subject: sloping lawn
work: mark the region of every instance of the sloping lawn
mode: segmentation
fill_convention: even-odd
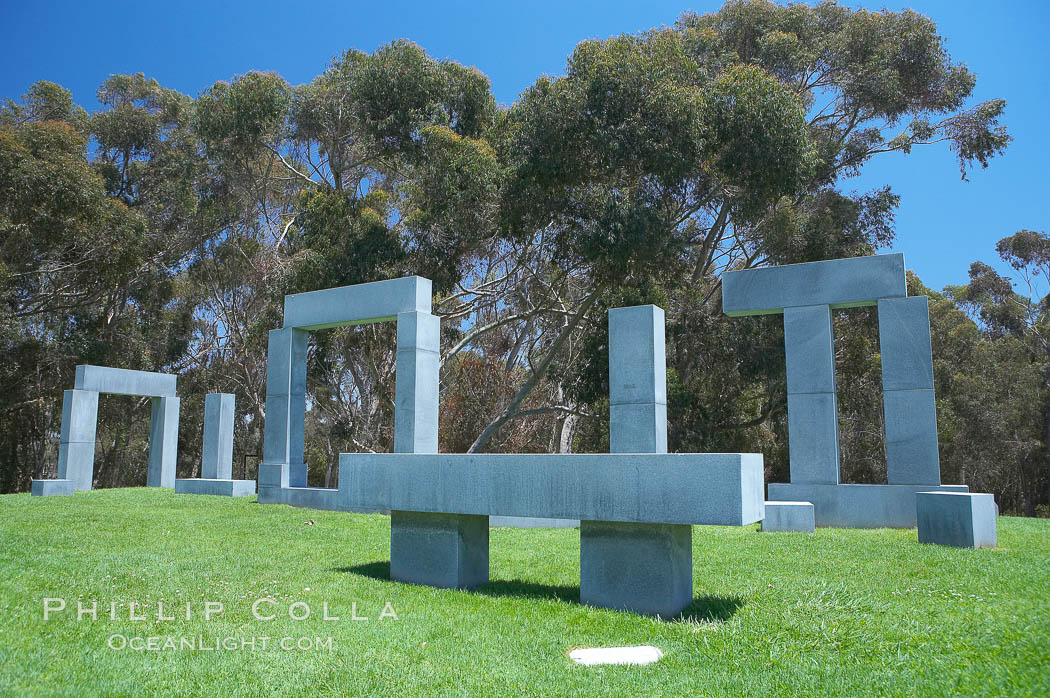
[[[474,592],[445,591],[388,581],[389,522],[386,517],[305,510],[242,499],[180,495],[162,489],[122,489],[48,498],[0,496],[0,695],[53,694],[257,695],[261,694],[460,695],[888,695],[1050,695],[1050,520],[999,518],[999,549],[973,551],[918,544],[915,531],[823,529],[814,534],[761,534],[756,528],[697,527],[694,532],[694,602],[683,621],[666,622],[579,605],[578,531],[494,529],[491,536],[491,584]],[[646,667],[580,667],[566,656],[575,647],[655,644],[667,656]],[[63,599],[67,607],[44,618],[44,598]],[[98,615],[77,618],[77,600]]]

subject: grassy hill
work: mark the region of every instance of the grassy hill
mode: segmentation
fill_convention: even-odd
[[[974,551],[919,545],[914,531],[819,529],[816,534],[764,534],[749,528],[698,527],[694,532],[694,602],[683,619],[670,623],[578,604],[579,543],[577,530],[492,530],[490,584],[469,594],[389,582],[389,522],[384,516],[324,512],[215,497],[176,496],[170,489],[122,489],[50,498],[0,496],[0,695],[45,694],[272,694],[448,695],[919,694],[1050,695],[1050,521],[1000,517],[998,549]],[[579,667],[565,656],[574,647],[655,644],[667,656],[647,667]],[[66,600],[66,608],[43,619],[44,597]],[[205,621],[206,602],[221,603],[224,609]],[[77,618],[77,599],[99,615]]]

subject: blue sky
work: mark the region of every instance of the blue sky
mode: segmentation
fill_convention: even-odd
[[[510,103],[541,74],[561,75],[568,55],[580,40],[634,32],[672,23],[683,10],[714,11],[723,3],[688,0],[520,2],[316,2],[306,3],[255,1],[195,3],[107,2],[0,2],[0,97],[18,98],[37,79],[53,80],[70,89],[79,103],[92,110],[96,88],[109,74],[143,72],[168,87],[194,96],[216,81],[251,70],[274,70],[296,85],[321,73],[330,59],[350,47],[368,51],[395,38],[408,38],[420,44],[433,56],[476,66],[490,78],[498,101]],[[906,156],[882,156],[869,163],[862,178],[846,181],[845,187],[865,190],[888,183],[901,196],[895,250],[905,253],[907,262],[933,289],[965,281],[969,264],[978,258],[1009,272],[998,260],[993,245],[1000,238],[1022,228],[1050,232],[1050,129],[1046,128],[1050,106],[1050,1],[1004,0],[994,3],[971,0],[916,0],[912,2],[859,3],[871,9],[912,7],[935,20],[954,59],[966,63],[978,76],[975,101],[1000,97],[1008,100],[1005,122],[1015,139],[1005,155],[961,182],[952,152],[938,145]]]

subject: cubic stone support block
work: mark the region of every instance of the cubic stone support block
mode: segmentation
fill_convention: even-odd
[[[440,351],[440,319],[428,313],[412,312],[399,314],[397,318],[397,344],[395,374],[395,416],[394,451],[401,453],[436,453],[438,449],[438,422]]]
[[[75,483],[71,480],[65,479],[43,480],[33,479],[31,483],[31,492],[32,496],[53,496],[72,495],[75,490]]]
[[[940,485],[940,475],[936,410],[934,390],[897,390],[884,392],[884,414],[888,480],[889,484],[913,484]]]
[[[231,394],[214,393],[206,395],[204,421],[202,455],[202,478],[211,479],[232,480],[232,471],[235,409],[235,395]]]
[[[788,307],[828,305],[833,309],[875,305],[879,299],[907,296],[904,258],[903,254],[886,254],[725,272],[722,277],[723,311],[730,316],[738,316],[779,313]]]
[[[905,298],[883,299],[878,302],[879,337],[882,368],[883,391],[930,389],[934,388],[928,299],[925,295]]]
[[[949,546],[973,548],[997,547],[996,515],[996,506],[992,494],[951,492],[920,492],[916,495],[918,542]]]
[[[585,536],[590,545],[581,546],[580,571],[580,602],[590,605],[671,619],[675,617],[692,602],[692,526],[677,524],[638,524],[588,520],[581,520],[581,541]]]
[[[393,320],[398,314],[408,312],[431,313],[432,285],[430,279],[414,276],[375,282],[322,290],[285,296],[284,313],[284,326],[312,330],[341,326]]]
[[[836,393],[836,388],[831,310],[828,304],[784,309],[784,330],[788,394],[815,393]]]
[[[88,365],[77,365],[75,376],[75,389],[105,393],[152,397],[174,397],[176,393],[177,376],[170,374]]]
[[[832,393],[787,394],[790,476],[792,483],[810,483],[835,484],[839,482],[839,456],[836,395]]]
[[[95,448],[95,441],[89,442],[60,442],[58,456],[58,479],[67,479],[73,482],[75,490],[80,491],[91,490],[93,485],[93,467]]]
[[[670,523],[741,526],[764,519],[763,462],[761,454],[393,454],[345,453],[340,455],[339,485],[347,508],[410,511],[455,514],[495,515],[653,523]]]
[[[97,416],[99,396],[99,392],[73,389],[64,391],[63,396],[63,407],[60,437],[60,442],[89,442],[93,444],[96,440]]]
[[[194,478],[175,479],[175,490],[177,494],[189,494],[237,497],[254,495],[256,491],[256,480],[216,479]]]
[[[809,502],[787,502],[765,501],[765,518],[762,522],[761,527],[762,532],[798,532],[813,533],[815,529],[814,505]]]
[[[392,579],[403,582],[452,589],[470,589],[487,583],[489,578],[489,516],[470,516],[393,510],[391,514],[391,560],[390,575]]]
[[[815,525],[819,527],[874,528],[914,528],[916,524],[916,493],[934,489],[927,485],[901,485],[849,484],[827,485],[819,484],[769,483],[768,488],[768,500],[773,501],[808,501],[814,505]],[[967,492],[966,486],[952,485],[943,485],[935,489],[941,492]]]
[[[155,397],[151,400],[152,406],[147,487],[174,487],[177,452],[180,399],[176,397]]]

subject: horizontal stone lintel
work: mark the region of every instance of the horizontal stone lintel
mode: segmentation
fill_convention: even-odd
[[[284,311],[284,327],[312,330],[341,326],[390,321],[394,321],[400,312],[418,312],[431,313],[431,280],[422,277],[412,276],[375,282],[327,289],[285,296]]]
[[[875,305],[881,299],[907,296],[904,255],[897,253],[741,270],[727,272],[722,276],[723,312],[730,316],[740,316],[783,313],[784,308],[818,305],[827,305],[834,309],[869,306]]]
[[[177,375],[170,374],[90,365],[77,365],[75,375],[74,389],[103,393],[155,397],[172,397],[176,396]]]
[[[340,495],[348,508],[646,523],[668,523],[741,526],[758,521],[764,517],[763,464],[762,454],[407,454],[354,454],[340,454]]]

